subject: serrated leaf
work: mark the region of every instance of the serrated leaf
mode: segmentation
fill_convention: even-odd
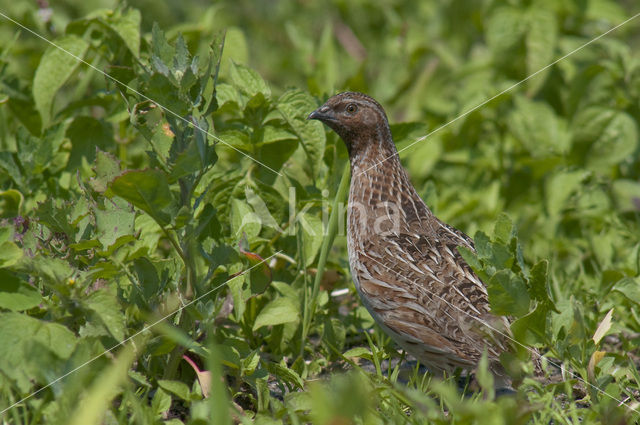
[[[33,95],[36,107],[42,119],[43,127],[48,127],[51,117],[51,110],[54,97],[58,91],[64,84],[80,64],[77,58],[83,59],[89,45],[87,41],[75,35],[66,35],[61,38],[54,40],[56,46],[49,46],[43,55],[34,76],[33,87]]]

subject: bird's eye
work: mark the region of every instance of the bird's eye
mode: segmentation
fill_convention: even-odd
[[[357,110],[357,105],[356,105],[352,103],[346,106],[346,109],[347,113],[352,114],[354,114]]]

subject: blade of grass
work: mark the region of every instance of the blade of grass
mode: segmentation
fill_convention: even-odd
[[[84,425],[99,424],[103,423],[105,411],[111,406],[111,401],[119,392],[120,387],[127,378],[127,372],[136,357],[136,347],[139,353],[144,344],[140,337],[137,344],[127,344],[119,353],[114,363],[106,368],[94,381],[86,396],[70,420],[69,424],[74,425]]]
[[[304,351],[304,347],[315,311],[317,307],[317,299],[320,285],[324,272],[328,255],[338,230],[338,218],[342,211],[340,207],[346,200],[349,188],[350,174],[349,164],[345,164],[339,186],[334,199],[328,225],[327,232],[322,244],[315,277],[313,284],[310,300],[305,303],[302,332],[301,347],[301,356]]]
[[[222,356],[215,342],[211,340],[208,346],[209,350],[208,363],[208,368],[211,374],[211,395],[209,398],[211,418],[216,418],[215,423],[222,425],[231,425],[230,404],[226,382],[223,374],[222,363]]]

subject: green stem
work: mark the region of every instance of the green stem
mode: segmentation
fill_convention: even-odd
[[[323,241],[317,266],[317,270],[313,284],[309,308],[305,310],[302,332],[302,342],[301,353],[303,353],[304,347],[317,306],[317,300],[320,286],[326,265],[328,254],[333,244],[333,242],[338,231],[338,221],[339,215],[343,212],[340,206],[347,198],[349,188],[350,174],[350,169],[347,162],[344,167],[340,183],[335,197],[333,203],[328,225],[327,234]]]

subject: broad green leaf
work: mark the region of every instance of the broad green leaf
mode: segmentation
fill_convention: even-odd
[[[522,11],[515,7],[509,6],[502,6],[494,10],[486,24],[486,29],[485,36],[489,47],[496,58],[504,60],[504,55],[517,46],[526,28],[523,24],[523,16]]]
[[[49,46],[45,52],[36,71],[33,83],[33,95],[36,107],[42,119],[44,129],[48,127],[51,119],[51,111],[54,97],[58,91],[64,84],[80,64],[79,59],[83,59],[89,44],[87,41],[75,35],[67,35],[53,41],[58,47]]]
[[[298,138],[305,153],[308,159],[306,163],[309,167],[311,178],[315,178],[322,166],[326,142],[326,137],[324,128],[320,122],[307,120],[306,118],[310,112],[316,109],[317,105],[314,99],[306,93],[296,90],[289,90],[282,95],[278,100],[278,109],[287,123],[291,128]]]
[[[547,322],[547,317],[548,309],[541,304],[540,304],[531,312],[515,320],[511,325],[511,330],[516,340],[524,344],[531,345],[544,344],[547,340],[545,337]]]
[[[553,10],[535,2],[527,9],[526,14],[528,28],[525,39],[527,51],[526,55],[527,75],[531,75],[553,62],[558,32],[555,14]],[[536,93],[544,83],[551,69],[547,69],[542,72],[531,79],[527,80],[528,93],[532,95]]]
[[[148,170],[138,170],[126,171],[112,181],[109,188],[116,194],[151,216],[159,224],[163,226],[167,225],[171,220],[171,207],[174,200],[168,184],[166,175],[163,171],[147,169]]]
[[[65,134],[71,142],[71,150],[69,160],[67,166],[67,170],[75,173],[78,168],[82,167],[85,162],[92,163],[96,160],[96,167],[98,164],[99,152],[110,149],[114,141],[113,127],[111,123],[91,117],[79,115],[75,117],[66,130]],[[103,158],[101,159],[104,163],[104,156],[109,154],[102,152]],[[93,170],[97,173],[104,170]]]
[[[280,378],[286,382],[290,383],[301,389],[304,388],[304,382],[298,373],[294,370],[288,367],[284,364],[280,364],[272,362],[267,362],[265,365],[267,369],[272,374]]]
[[[107,21],[112,29],[120,36],[134,56],[138,58],[140,51],[140,34],[141,14],[138,9],[129,8],[123,12],[119,11],[109,18]]]
[[[640,306],[640,281],[636,278],[626,277],[617,282],[613,287],[612,290],[618,292],[634,303]]]
[[[551,298],[548,285],[548,260],[541,260],[531,268],[529,281],[530,289],[530,295],[548,309],[552,309],[557,311],[555,306]]]
[[[20,191],[13,189],[9,189],[4,191],[0,191],[0,218],[11,218],[20,215],[22,207],[24,201],[24,197]]]
[[[546,199],[546,207],[550,216],[556,216],[560,214],[562,210],[566,207],[566,203],[572,193],[579,189],[581,181],[587,176],[584,171],[559,171],[551,176],[547,181],[545,185]]]
[[[37,289],[23,281],[6,269],[0,269],[0,308],[7,309],[13,311],[21,311],[30,309],[39,305],[42,301],[42,297]],[[4,245],[0,245],[0,250],[4,249]]]
[[[262,94],[265,98],[269,98],[271,94],[271,91],[267,84],[256,71],[243,64],[232,62],[230,69],[230,76],[232,81],[237,88],[246,95],[252,98],[258,94]]]
[[[58,200],[52,197],[37,206],[36,215],[40,222],[46,225],[53,232],[59,232],[69,236],[75,235],[75,230],[73,225],[70,221],[69,216],[72,206]]]
[[[112,336],[118,341],[124,340],[125,336],[125,327],[126,325],[124,312],[120,305],[116,296],[107,289],[102,289],[92,293],[83,303],[87,309],[93,311]]]
[[[151,408],[154,414],[159,417],[166,413],[170,409],[171,405],[171,396],[165,391],[161,388],[158,388],[152,399],[151,404]]]
[[[0,243],[0,267],[8,267],[12,266],[18,262],[23,256],[23,250],[18,247],[14,242],[8,241]]]
[[[104,249],[111,247],[120,237],[134,234],[134,227],[135,213],[131,207],[120,199],[115,199],[112,201],[106,200],[102,208],[96,206],[93,208],[96,224],[96,236]]]
[[[249,62],[249,49],[247,41],[243,31],[239,28],[235,27],[228,27],[226,31],[221,61],[221,72],[225,75],[229,75],[229,69],[234,62],[237,63],[245,64]]]
[[[324,231],[324,226],[320,217],[310,214],[311,213],[300,212],[297,217],[298,222],[301,227],[302,233],[302,241],[304,245],[304,264],[308,267],[314,262],[325,236]]]
[[[171,380],[166,380],[162,379],[158,381],[159,387],[179,397],[183,400],[188,401],[190,396],[190,390],[188,386],[184,383],[179,381]]]
[[[291,299],[284,297],[278,297],[267,304],[259,313],[253,325],[253,331],[265,326],[270,326],[299,321],[300,317],[299,306]]]
[[[96,158],[93,170],[96,176],[91,178],[89,182],[92,188],[97,192],[104,193],[107,189],[109,184],[120,172],[120,163],[114,156],[107,152],[102,151],[98,149],[96,153]]]
[[[261,225],[260,217],[255,213],[247,203],[238,199],[233,199],[231,202],[231,222],[234,235],[239,239],[244,233],[250,241],[260,233]]]
[[[618,207],[621,212],[629,212],[640,211],[640,182],[627,179],[618,179],[612,182],[612,193]]]
[[[68,359],[76,346],[77,340],[74,334],[65,327],[59,324],[36,319],[20,313],[0,313],[0,340],[4,341],[0,346],[0,362],[7,361],[19,361],[22,356],[26,354],[19,351],[25,347],[28,341],[32,340],[40,343],[61,359]]]
[[[498,217],[494,226],[494,237],[501,242],[509,244],[510,243],[515,231],[511,218],[507,214],[503,213],[498,216]]]
[[[492,276],[487,285],[492,313],[500,315],[512,315],[518,317],[525,315],[529,310],[530,304],[530,300],[525,282],[518,276],[509,270],[500,270]]]
[[[635,152],[638,145],[638,133],[636,121],[628,114],[623,112],[617,112],[593,144],[588,154],[587,166],[597,171],[607,171],[610,167],[619,163],[627,159]]]
[[[553,109],[546,103],[539,101],[534,101],[522,96],[515,96],[515,108],[509,116],[507,121],[511,132],[522,144],[525,149],[534,157],[543,157],[555,153],[563,153],[569,150],[570,144],[570,139],[566,131],[564,122],[559,119]]]

